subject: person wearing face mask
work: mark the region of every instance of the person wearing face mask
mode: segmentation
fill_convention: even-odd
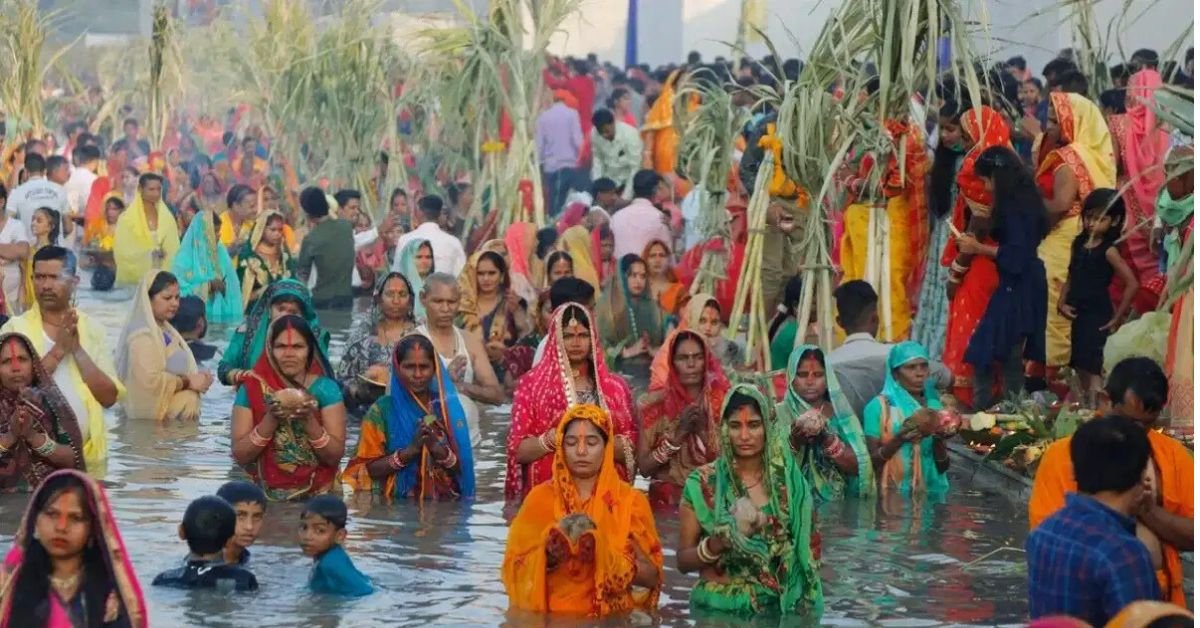
[[[227,386],[236,386],[240,385],[263,353],[270,324],[279,317],[290,314],[303,317],[318,340],[322,355],[327,355],[330,334],[322,329],[308,289],[296,279],[284,279],[270,285],[238,328],[234,332],[218,366],[218,379]]]
[[[440,500],[475,497],[474,459],[464,411],[455,387],[429,339],[419,334],[409,334],[399,341],[390,355],[391,369],[389,392],[374,402],[363,418],[361,434],[354,455],[343,473],[344,480],[358,492],[368,492],[388,502],[413,498]]]
[[[337,378],[342,388],[347,407],[352,412],[361,411],[381,396],[388,381],[390,360],[397,342],[414,329],[413,304],[417,298],[407,278],[401,273],[393,272],[381,278],[374,289],[372,309],[364,324],[357,326],[352,333],[337,369]]]
[[[286,223],[283,213],[273,210],[264,210],[258,217],[249,237],[238,256],[238,278],[241,284],[241,299],[243,311],[250,311],[266,289],[275,282],[295,277],[295,259],[286,244],[284,230]]]
[[[139,284],[133,309],[120,337],[116,362],[117,372],[128,391],[122,403],[127,418],[139,419],[195,421],[199,418],[200,396],[208,391],[213,381],[213,374],[200,371],[184,339],[170,323],[179,308],[180,284],[173,274],[163,271],[150,271]]]

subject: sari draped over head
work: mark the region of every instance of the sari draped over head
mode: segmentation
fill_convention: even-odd
[[[274,301],[283,297],[290,297],[302,302],[302,316],[313,331],[321,350],[319,354],[327,373],[334,373],[327,361],[330,334],[322,328],[308,288],[296,279],[284,279],[271,284],[256,303],[232,336],[220,363],[218,372],[222,382],[232,381],[229,376],[235,371],[248,371],[256,366],[264,351],[271,321],[271,306]]]
[[[398,269],[408,280],[413,290],[413,309],[414,321],[419,324],[425,321],[425,309],[419,297],[423,291],[425,282],[416,265],[416,254],[422,246],[429,246],[432,256],[432,246],[428,240],[418,239],[408,242],[399,254],[400,258]],[[434,272],[437,268],[432,268],[430,273]]]
[[[479,312],[477,295],[478,289],[476,274],[479,261],[485,252],[490,252],[506,256],[504,241],[494,239],[483,243],[478,251],[472,254],[458,277],[458,285],[460,293],[459,313],[464,331],[473,331],[479,328],[483,317],[485,313]],[[506,278],[502,278],[502,282],[508,283]],[[498,306],[502,305],[503,299]]]
[[[359,443],[343,474],[344,481],[358,491],[371,491],[388,499],[406,499],[410,497],[441,499],[460,497],[471,499],[475,496],[475,479],[473,455],[467,419],[454,384],[440,357],[435,355],[435,376],[430,383],[428,407],[413,395],[399,379],[399,356],[392,354],[392,374],[387,394],[378,400],[364,418]],[[434,462],[427,449],[422,450],[421,457],[390,475],[382,483],[371,478],[366,466],[384,456],[408,447],[427,417],[433,417],[443,434],[443,444],[458,457],[458,473],[452,473]]]
[[[763,454],[763,474],[761,483],[768,495],[768,504],[761,510],[770,520],[754,537],[742,534],[732,512],[736,501],[749,495],[735,468],[735,458],[728,423],[722,420],[720,427],[720,454],[714,462],[693,471],[684,487],[684,503],[694,511],[704,536],[720,534],[732,544],[715,565],[724,582],[701,579],[690,594],[693,607],[745,615],[776,613],[804,613],[819,617],[823,611],[823,595],[819,569],[819,535],[814,526],[814,501],[805,477],[795,459],[789,441],[767,427]],[[729,391],[722,406],[721,417],[736,393],[753,398],[766,425],[772,425],[773,407],[755,386],[743,383],[734,385]]]
[[[72,448],[75,452],[74,469],[86,471],[83,453],[84,443],[78,420],[66,399],[43,366],[37,351],[28,338],[18,333],[0,333],[0,351],[12,340],[21,341],[31,358],[32,378],[28,386],[36,393],[28,401],[19,393],[0,387],[0,426],[6,431],[11,429],[11,421],[22,406],[29,408],[31,403],[39,410],[33,413],[35,430],[43,432],[55,442]],[[36,488],[51,473],[57,469],[44,458],[35,455],[27,442],[20,438],[7,452],[0,456],[0,492],[18,491],[23,492]]]
[[[226,249],[219,242],[214,224],[214,215],[211,211],[202,209],[193,219],[184,236],[177,254],[170,268],[180,281],[181,296],[196,295],[206,302],[206,315],[210,324],[234,324],[240,321],[243,315],[242,290],[237,273]],[[223,280],[225,284],[223,293],[213,292],[211,282],[218,279]]]
[[[1156,202],[1156,212],[1159,218],[1168,229],[1163,240],[1163,246],[1166,263],[1166,270],[1169,275],[1181,258],[1185,241],[1191,232],[1188,222],[1194,214],[1194,194],[1189,194],[1179,199],[1173,199],[1165,186],[1159,193]]]
[[[597,405],[575,405],[563,413],[558,423],[551,480],[535,486],[510,525],[501,575],[512,608],[539,613],[565,613],[595,617],[604,617],[637,609],[652,614],[657,611],[663,571],[663,552],[647,497],[622,479],[613,461],[617,434],[608,413]],[[576,421],[588,421],[605,436],[605,448],[599,473],[590,497],[582,499],[567,463],[563,442],[568,426]],[[570,556],[552,570],[547,569],[546,547],[550,539],[561,533],[570,548]],[[633,587],[639,555],[649,560],[658,572],[657,585],[650,590]],[[573,542],[559,527],[564,516],[583,514],[595,525]],[[591,561],[579,554],[580,541],[589,536],[595,545]]]
[[[81,471],[62,469],[47,476],[72,475],[84,486],[83,502],[90,517],[93,531],[92,542],[98,543],[105,570],[114,587],[108,598],[106,620],[116,621],[123,617],[132,628],[145,628],[149,625],[148,612],[144,597],[104,489],[100,484]],[[27,503],[26,510],[0,571],[0,628],[25,628],[12,625],[10,620],[13,609],[14,596],[17,582],[21,577],[28,545],[39,542],[31,533],[38,513],[33,511],[39,487]],[[57,594],[48,594],[46,602],[49,606],[46,628],[71,628],[75,625],[68,608]],[[48,592],[54,590],[47,585]]]
[[[669,265],[666,272],[668,287],[658,296],[657,301],[662,312],[667,315],[674,315],[683,299],[687,297],[688,287],[680,282],[671,266]],[[651,248],[657,245],[664,247],[667,252],[668,264],[670,264],[671,248],[669,244],[659,239],[655,239],[648,243],[641,252],[641,259],[647,260]]]
[[[650,295],[650,287],[648,281],[643,294],[636,297],[629,293],[628,274],[620,270],[607,282],[596,307],[596,316],[605,349],[611,354],[619,354],[619,351],[638,340],[642,333],[649,334],[650,345],[656,347],[662,344],[666,326],[666,318],[660,306]]]
[[[643,159],[643,167],[651,168],[662,175],[674,175],[679,141],[679,134],[673,124],[673,119],[676,81],[680,78],[681,70],[673,70],[662,85],[659,95],[646,113],[645,121],[642,128],[643,145],[649,148],[650,160]]]
[[[829,400],[833,413],[826,427],[854,452],[858,465],[858,476],[845,478],[833,461],[815,444],[810,444],[794,454],[817,500],[822,503],[839,499],[845,496],[873,495],[875,491],[873,464],[867,448],[862,426],[841,389],[838,379],[826,354],[822,353]],[[813,409],[794,389],[792,382],[801,364],[802,356],[811,351],[819,351],[818,346],[805,344],[795,348],[789,356],[787,367],[787,387],[783,400],[776,405],[776,428],[780,438],[789,439],[792,425],[796,419]]]
[[[170,269],[180,245],[180,239],[175,219],[166,204],[160,200],[157,204],[157,229],[150,231],[141,194],[135,193],[133,200],[118,219],[114,243],[114,256],[116,264],[116,281],[120,284],[136,284],[150,270]]]
[[[581,224],[586,216],[589,208],[588,203],[581,200],[574,200],[567,205],[556,223],[556,229],[560,235],[570,228]]]
[[[574,226],[563,232],[559,239],[559,248],[570,254],[573,265],[573,276],[588,282],[598,292],[601,288],[599,275],[593,263],[591,240],[591,235],[584,226]],[[545,273],[549,273],[548,267]]]
[[[603,359],[603,350],[599,342],[595,320],[585,308],[579,308],[587,315],[591,338],[590,369],[595,385],[594,393],[584,393],[576,389],[575,381],[563,342],[564,314],[571,308],[581,306],[566,304],[554,311],[542,359],[528,372],[522,376],[514,393],[512,423],[507,442],[507,466],[505,480],[505,497],[509,500],[522,500],[533,486],[552,478],[552,457],[546,456],[530,464],[517,463],[516,452],[521,441],[527,437],[538,437],[557,424],[563,412],[585,399],[609,412],[616,436],[622,436],[632,444],[636,442],[636,430],[631,392],[624,378],[610,373]],[[630,478],[628,470],[619,470],[623,477]]]
[[[701,316],[705,307],[712,303],[719,304],[711,294],[705,293],[697,293],[689,298],[676,327],[667,336],[662,346],[653,358],[650,373],[649,390],[661,389],[666,387],[671,366],[671,352],[667,348],[677,333],[686,330],[698,330]],[[711,351],[710,339],[706,339],[706,348],[719,365],[722,364],[722,357],[719,353]]]
[[[649,494],[654,505],[675,505],[679,501],[684,483],[692,470],[714,460],[718,452],[718,436],[721,406],[730,383],[714,353],[700,334],[690,329],[675,329],[671,333],[657,355],[666,355],[666,372],[660,385],[652,384],[648,392],[638,404],[642,423],[639,438],[652,451],[665,439],[682,448],[664,465],[650,482]],[[694,399],[680,381],[671,358],[677,343],[685,338],[699,341],[704,352],[705,370],[702,393]],[[705,429],[683,443],[674,442],[676,425],[684,409],[698,404],[709,420]]]
[[[1164,161],[1170,146],[1170,137],[1167,131],[1161,127],[1153,104],[1155,91],[1163,87],[1161,75],[1155,69],[1144,69],[1134,74],[1130,79],[1128,87],[1129,101],[1126,107],[1124,132],[1117,137],[1121,147],[1121,155],[1126,174],[1132,182],[1131,191],[1127,196],[1135,199],[1139,218],[1149,214],[1154,206],[1157,191],[1161,188],[1165,180]]]
[[[138,286],[133,307],[117,344],[116,357],[117,374],[125,384],[127,392],[122,402],[127,418],[164,420],[169,419],[195,420],[200,416],[200,394],[192,390],[176,390],[180,377],[199,372],[197,364],[189,347],[177,330],[169,322],[157,323],[153,312],[148,290],[161,271],[152,270],[145,275]]]
[[[279,424],[268,445],[257,459],[243,467],[253,482],[261,487],[270,499],[279,501],[301,499],[329,492],[340,494],[337,465],[327,466],[322,463],[311,445],[304,426],[307,418],[280,419]],[[264,351],[242,386],[252,415],[253,428],[257,428],[269,410],[268,402],[275,393],[286,388],[306,389],[302,382],[293,381],[281,373],[271,351]],[[315,347],[308,374],[324,377],[333,377],[323,348]],[[320,407],[310,411],[320,415]]]
[[[887,441],[901,431],[902,424],[923,407],[939,411],[942,407],[932,376],[926,379],[924,392],[925,398],[924,406],[896,379],[894,371],[907,363],[922,359],[928,361],[928,353],[922,345],[911,340],[894,345],[888,356],[884,387],[880,395],[869,403],[864,413],[879,412],[880,442]],[[932,450],[933,437],[929,436],[915,443],[905,442],[894,456],[885,463],[879,474],[880,490],[884,491],[895,490],[912,493],[941,491],[949,487],[945,475],[936,470]]]
[[[542,277],[538,276],[536,260],[536,225],[529,222],[517,222],[509,226],[503,237],[508,258],[510,279],[514,290],[529,303],[536,301],[538,294],[534,286],[541,284]]]
[[[257,249],[263,238],[268,222],[277,216],[286,226],[286,219],[281,212],[274,210],[266,210],[261,212],[256,220],[250,236],[238,256],[238,273],[241,283],[241,291],[239,297],[244,311],[250,309],[255,300],[259,298],[269,285],[279,280],[295,277],[295,261],[286,243],[282,240],[278,245],[277,258],[272,261],[262,256]]]

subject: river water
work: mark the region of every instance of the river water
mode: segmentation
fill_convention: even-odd
[[[503,509],[504,443],[508,414],[503,407],[482,418],[483,443],[476,455],[479,497],[472,503],[373,505],[350,498],[351,521],[346,547],[360,569],[374,580],[377,593],[359,600],[339,600],[309,595],[304,587],[311,563],[300,551],[295,537],[300,505],[272,503],[250,565],[262,587],[258,593],[234,595],[149,587],[156,573],[177,566],[188,550],[176,535],[182,512],[191,499],[214,492],[226,480],[245,477],[230,461],[228,427],[233,391],[217,383],[204,399],[200,424],[161,425],[144,421],[125,421],[118,411],[109,411],[109,457],[103,477],[123,535],[146,594],[154,626],[343,626],[496,625],[547,626],[545,618],[506,616],[507,599],[498,576],[507,532]],[[1016,624],[1027,617],[1024,555],[1000,548],[1022,548],[1027,526],[1024,506],[997,492],[974,488],[966,471],[952,470],[953,491],[943,504],[903,505],[854,502],[838,504],[820,511],[826,612],[820,624],[908,626]],[[678,525],[673,513],[658,516],[659,531],[667,553],[666,585],[661,602],[662,625],[747,625],[715,618],[696,618],[688,611],[687,596],[694,579],[673,568]],[[81,286],[79,306],[105,326],[113,348],[132,301],[128,292],[93,293]],[[0,547],[7,547],[26,503],[25,496],[0,496]],[[350,317],[344,313],[323,316],[323,325],[332,332],[331,351],[335,364],[345,342]],[[229,331],[213,329],[206,340],[223,348]],[[352,425],[348,456],[358,433]],[[761,619],[759,625],[779,625],[779,620]]]

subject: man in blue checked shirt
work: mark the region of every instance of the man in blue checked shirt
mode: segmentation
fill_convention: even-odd
[[[1136,536],[1134,513],[1144,491],[1151,446],[1144,430],[1127,417],[1110,415],[1082,424],[1072,438],[1070,444],[1071,460],[1079,491],[1066,495],[1066,506],[1048,518],[1029,535],[1026,544],[1029,580],[1029,604],[1031,619],[1059,615],[1073,616],[1094,625],[1103,625],[1134,600],[1159,600],[1159,589],[1149,550]]]

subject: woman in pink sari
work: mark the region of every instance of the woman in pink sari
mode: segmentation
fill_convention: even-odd
[[[105,493],[99,484],[83,473],[75,470],[60,470],[49,475],[33,494],[9,552],[0,568],[0,628],[43,626],[50,628],[72,628],[76,626],[143,628],[148,625],[147,609],[136,575],[131,565]],[[70,575],[59,575],[72,569],[76,572]]]
[[[1138,312],[1153,310],[1158,302],[1164,283],[1157,256],[1151,249],[1152,229],[1157,195],[1164,182],[1165,173],[1163,165],[1170,142],[1168,133],[1159,123],[1154,108],[1150,105],[1154,92],[1164,84],[1157,70],[1143,69],[1131,77],[1126,95],[1126,113],[1109,118],[1110,131],[1114,141],[1118,171],[1118,189],[1123,188],[1128,181],[1132,183],[1124,194],[1127,211],[1125,223],[1129,232],[1122,252],[1133,269],[1140,285],[1134,305]]]
[[[630,482],[636,469],[636,429],[631,391],[623,378],[610,373],[603,359],[603,349],[599,343],[596,322],[588,311],[577,304],[565,304],[554,312],[543,357],[520,381],[514,393],[512,423],[507,443],[506,500],[518,502],[536,485],[552,478],[557,427],[564,412],[574,404],[593,404],[604,408],[611,416],[616,436],[614,455],[618,470],[623,479]]]

